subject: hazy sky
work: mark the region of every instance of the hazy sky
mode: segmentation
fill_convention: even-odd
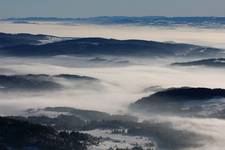
[[[0,0],[0,18],[15,17],[40,16],[70,17],[79,17],[102,16],[225,16],[225,0]]]

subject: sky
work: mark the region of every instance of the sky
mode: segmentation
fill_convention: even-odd
[[[0,18],[17,17],[54,17],[70,17],[74,18],[81,17],[107,16],[225,16],[225,0],[0,0]]]

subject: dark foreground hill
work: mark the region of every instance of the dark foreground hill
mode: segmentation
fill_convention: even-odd
[[[90,135],[78,133],[79,132],[69,132],[71,133],[63,132],[59,132],[54,129],[50,127],[47,127],[42,125],[34,124],[24,121],[3,117],[0,117],[0,149],[3,150],[10,150],[14,149],[19,150],[40,150],[38,149],[45,150],[85,150],[89,144],[95,144],[97,143],[97,139],[90,136]]]
[[[141,99],[130,105],[130,108],[136,110],[143,110],[148,112],[161,114],[168,113],[174,113],[192,115],[203,115],[201,116],[207,115],[207,117],[213,116],[214,117],[218,116],[223,117],[225,116],[224,111],[225,113],[225,108],[221,107],[220,108],[220,104],[224,104],[225,102],[220,99],[225,99],[225,89],[217,89],[201,88],[197,88],[185,87],[183,88],[173,88],[157,92],[147,97],[145,97]]]
[[[94,38],[81,38],[66,40],[44,44],[35,44],[35,42],[25,39],[22,37],[14,35],[6,35],[1,38],[3,39],[0,45],[0,54],[4,55],[17,56],[44,56],[67,55],[80,55],[84,56],[97,55],[102,55],[125,56],[141,56],[164,57],[175,56],[186,57],[190,56],[201,57],[217,56],[223,52],[223,50],[219,49],[199,46],[187,44],[169,43],[139,40],[118,40],[114,39]],[[41,35],[26,35],[33,39]],[[7,44],[9,40],[11,44]]]
[[[47,125],[52,127],[60,131],[65,130],[76,130],[80,131],[99,130],[110,130],[112,135],[119,134],[129,136],[139,136],[148,137],[156,142],[159,149],[164,149],[179,150],[183,148],[195,147],[202,146],[197,142],[203,138],[206,138],[201,135],[187,131],[176,130],[170,122],[160,122],[156,119],[157,120],[146,121],[140,122],[136,117],[128,115],[112,115],[105,113],[96,111],[84,110],[66,107],[49,107],[42,109],[31,109],[27,111],[27,117],[14,117],[21,120],[25,120],[34,123],[38,123]],[[47,112],[52,112],[58,113],[58,116],[49,116]],[[155,143],[149,143],[149,149],[153,149],[151,147],[155,145]],[[113,140],[110,138],[106,138],[107,141]],[[102,140],[105,140],[100,138],[100,140],[100,144]],[[131,149],[136,150],[137,148]],[[141,147],[138,148],[141,150]]]
[[[88,126],[94,122],[109,121],[113,120],[122,121],[137,121],[137,118],[133,116],[127,115],[111,115],[107,113],[96,111],[88,110],[84,110],[67,107],[46,107],[48,108],[40,109],[30,109],[25,112],[25,113],[27,117],[26,118],[22,117],[17,118],[28,121],[29,121],[33,123],[44,124],[52,127],[58,130],[78,130],[86,128]],[[50,115],[52,114],[57,114],[55,115]]]

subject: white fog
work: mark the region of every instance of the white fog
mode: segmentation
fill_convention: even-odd
[[[219,28],[218,29],[212,28],[202,28],[185,26],[171,27],[138,26],[130,25],[89,25],[81,24],[83,25],[75,24],[69,24],[41,22],[32,24],[16,24],[8,22],[2,22],[0,25],[0,32],[13,33],[21,33],[44,34],[57,36],[64,37],[99,37],[121,39],[137,39],[158,41],[167,42],[190,43],[199,45],[216,47],[221,48],[225,48],[225,43],[224,45],[225,37],[225,28]]]
[[[169,64],[179,61],[181,58],[142,58],[106,56],[100,56],[100,58],[111,60],[112,63],[106,62],[94,62],[90,61],[95,56],[86,57],[64,56],[54,56],[50,57],[29,57],[25,58],[15,57],[0,57],[0,74],[7,75],[11,75],[18,74],[22,75],[27,74],[46,74],[51,75],[66,74],[70,74],[93,77],[99,79],[100,82],[95,85],[85,83],[85,86],[80,86],[84,83],[71,83],[62,80],[58,81],[67,87],[59,91],[31,92],[0,92],[0,113],[3,115],[14,115],[28,108],[39,108],[59,106],[72,107],[82,109],[95,110],[105,112],[112,114],[126,114],[128,105],[143,97],[148,96],[156,91],[155,87],[162,89],[174,87],[192,87],[225,88],[225,70],[220,68],[213,68],[200,66],[192,67],[184,67],[172,66]],[[219,48],[225,48],[225,29],[201,29],[192,27],[179,27],[175,28],[138,26],[114,26],[110,25],[106,26],[100,25],[66,25],[50,23],[26,24],[13,24],[8,22],[0,23],[0,32],[11,33],[47,34],[62,37],[99,37],[121,39],[138,39],[158,41],[162,41],[194,44]],[[186,148],[183,150],[221,150],[221,147],[225,147],[225,121],[222,119],[198,118],[190,118],[174,116],[163,116],[159,115],[155,116],[148,115],[139,117],[146,120],[152,120],[163,123],[168,122],[172,123],[174,129],[184,132],[193,132],[206,137],[199,141],[203,146],[191,148]],[[112,61],[125,61],[129,63],[122,65]]]

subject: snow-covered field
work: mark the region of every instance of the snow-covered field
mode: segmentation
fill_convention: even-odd
[[[83,133],[87,133],[93,135],[93,136],[101,138],[101,141],[99,145],[89,147],[90,150],[106,150],[112,148],[112,150],[116,149],[117,148],[123,149],[127,149],[125,148],[131,149],[135,147],[142,147],[143,149],[144,150],[155,150],[156,147],[155,146],[153,142],[149,139],[145,137],[136,136],[132,136],[120,134],[115,134],[110,130],[105,130],[95,129],[97,130],[83,131]]]

